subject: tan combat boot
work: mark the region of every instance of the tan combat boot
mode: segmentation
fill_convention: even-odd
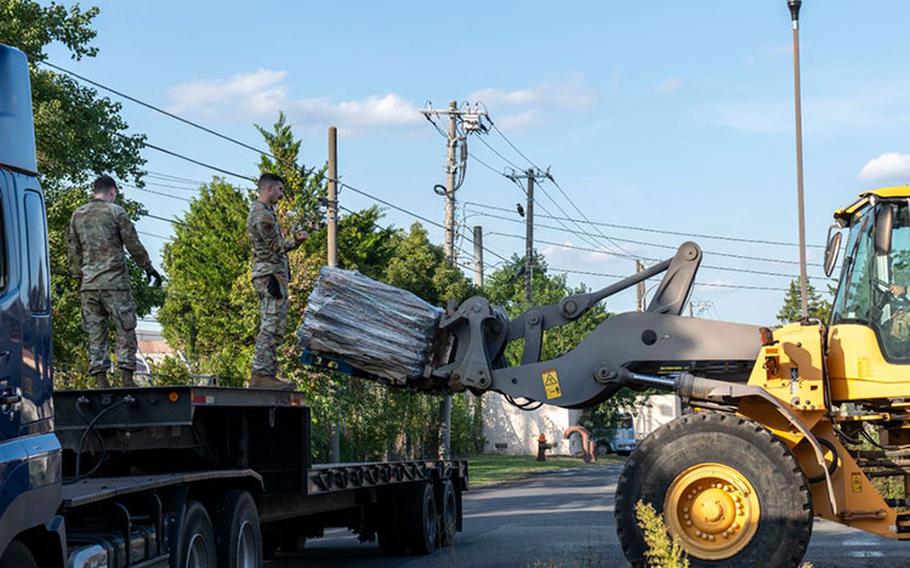
[[[121,369],[121,383],[124,388],[134,388],[137,386],[134,381],[133,376],[135,371],[128,369]]]
[[[110,388],[110,384],[108,380],[108,375],[107,371],[100,371],[102,372],[91,373],[95,384],[95,388],[104,389]]]
[[[287,391],[292,391],[296,390],[296,386],[291,383],[279,380],[273,376],[252,373],[250,379],[250,388],[253,389],[272,390]]]

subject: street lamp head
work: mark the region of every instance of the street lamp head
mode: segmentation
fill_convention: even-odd
[[[794,21],[798,21],[800,8],[802,1],[800,0],[788,0],[787,2],[791,15],[791,19]]]

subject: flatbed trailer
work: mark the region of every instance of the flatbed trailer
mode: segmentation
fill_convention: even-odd
[[[308,539],[322,536],[325,528],[346,527],[366,541],[377,540],[383,554],[422,553],[453,544],[455,532],[461,529],[461,495],[467,488],[467,462],[459,460],[422,460],[312,465],[309,409],[298,393],[185,386],[58,392],[54,396],[57,436],[60,441],[64,477],[61,516],[68,527],[66,547],[81,566],[90,566],[89,557],[106,558],[109,566],[184,566],[188,556],[204,559],[213,552],[220,566],[247,566],[244,561],[299,551]],[[198,513],[200,506],[208,515],[213,531],[193,525],[186,512]],[[246,524],[227,521],[241,516]],[[211,536],[211,548],[203,541]]]
[[[347,527],[367,541],[376,540],[384,554],[425,554],[440,546],[450,546],[461,523],[461,494],[467,487],[467,464],[461,461],[427,460],[395,462],[313,465],[310,435],[310,413],[301,394],[221,388],[174,387],[53,392],[50,269],[44,196],[39,184],[27,59],[23,53],[0,43],[0,568],[115,568],[132,567],[227,568],[260,566],[262,557],[301,549],[307,538],[319,537],[327,527]]]

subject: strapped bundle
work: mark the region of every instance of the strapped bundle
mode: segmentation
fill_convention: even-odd
[[[408,291],[373,280],[358,272],[324,267],[309,298],[298,336],[302,348],[341,359],[358,369],[400,385],[407,385],[409,380],[426,376],[439,319],[443,311]]]

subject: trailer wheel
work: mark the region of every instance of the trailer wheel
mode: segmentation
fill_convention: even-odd
[[[225,494],[214,504],[214,532],[218,558],[218,566],[222,568],[255,568],[261,565],[263,548],[259,517],[255,501],[247,491],[235,490]]]
[[[35,559],[29,548],[21,542],[17,541],[11,541],[8,545],[2,557],[0,557],[0,566],[6,567],[7,566],[21,568],[39,568]]]
[[[408,547],[413,554],[424,555],[436,549],[438,530],[437,507],[432,483],[420,483],[410,489],[408,496],[407,535]]]
[[[439,514],[439,542],[441,547],[450,547],[454,545],[457,529],[457,520],[458,514],[456,496],[454,486],[451,480],[446,479],[438,496]]]
[[[813,509],[808,483],[792,453],[782,442],[758,423],[732,414],[698,412],[681,417],[655,431],[638,446],[627,461],[617,487],[615,512],[618,536],[627,559],[635,568],[644,567],[647,547],[636,521],[635,506],[641,500],[662,513],[669,532],[679,539],[693,567],[798,566],[804,554],[812,532]]]
[[[210,518],[205,508],[201,503],[194,501],[188,501],[186,507],[177,542],[176,553],[171,556],[172,562],[172,568],[216,568],[217,561],[214,532]]]

